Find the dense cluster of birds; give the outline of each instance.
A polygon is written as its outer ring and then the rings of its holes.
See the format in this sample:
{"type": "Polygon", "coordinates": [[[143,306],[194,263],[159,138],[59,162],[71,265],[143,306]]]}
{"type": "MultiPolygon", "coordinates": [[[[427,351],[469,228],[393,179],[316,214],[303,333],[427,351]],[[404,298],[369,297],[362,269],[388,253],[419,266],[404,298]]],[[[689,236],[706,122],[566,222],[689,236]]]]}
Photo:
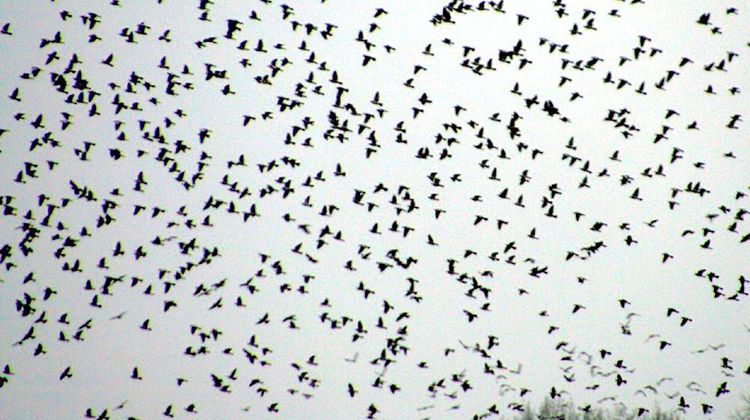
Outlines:
{"type": "Polygon", "coordinates": [[[597,407],[626,407],[645,417],[657,407],[695,418],[722,418],[750,387],[748,282],[750,278],[750,144],[748,140],[748,10],[723,1],[685,3],[632,0],[461,1],[406,2],[177,0],[52,2],[0,4],[1,91],[0,110],[0,411],[13,417],[167,418],[485,418],[517,415],[545,398],[569,401],[583,414],[597,407]]]}

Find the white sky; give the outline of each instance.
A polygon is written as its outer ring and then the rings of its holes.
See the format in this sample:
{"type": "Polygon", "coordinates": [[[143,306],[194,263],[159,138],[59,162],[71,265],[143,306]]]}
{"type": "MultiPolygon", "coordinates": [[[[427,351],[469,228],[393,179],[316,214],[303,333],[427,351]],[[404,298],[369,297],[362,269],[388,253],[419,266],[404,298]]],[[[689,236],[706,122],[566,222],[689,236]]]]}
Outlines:
{"type": "Polygon", "coordinates": [[[0,248],[8,243],[13,252],[0,269],[0,363],[13,371],[0,391],[0,418],[80,418],[90,408],[94,416],[159,418],[170,404],[177,418],[360,418],[375,404],[378,418],[462,418],[485,414],[494,403],[505,416],[511,403],[540,403],[552,388],[566,391],[578,407],[612,397],[630,407],[675,409],[681,395],[690,406],[685,418],[722,418],[741,405],[742,391],[750,389],[750,310],[745,293],[728,300],[750,274],[750,227],[743,217],[750,191],[748,116],[750,13],[742,2],[566,1],[562,18],[553,2],[505,1],[504,12],[475,10],[451,13],[453,23],[433,24],[429,20],[446,5],[439,2],[359,1],[288,2],[294,13],[285,19],[281,2],[215,0],[203,21],[198,1],[121,2],[118,8],[106,2],[1,2],[0,21],[13,35],[0,34],[0,110],[0,197],[15,213],[0,217],[0,248]],[[409,352],[389,353],[389,369],[370,363],[396,338],[409,352]],[[19,249],[25,222],[40,231],[27,257],[19,249]],[[511,51],[521,39],[523,50],[508,63],[499,61],[498,50],[511,51]],[[342,143],[330,118],[333,112],[350,130],[342,143]],[[15,306],[28,293],[34,313],[24,318],[15,306]],[[77,72],[87,81],[83,103],[73,104],[81,91],[74,87],[77,72]],[[94,192],[93,200],[77,198],[69,182],[94,192]],[[228,18],[243,22],[231,40],[225,37],[228,18]],[[568,122],[541,110],[545,101],[552,101],[568,122]],[[96,228],[108,200],[113,223],[96,228]],[[516,112],[521,136],[511,138],[507,126],[516,112]],[[56,73],[68,81],[64,94],[51,84],[56,73]],[[258,355],[264,347],[272,351],[251,364],[242,349],[258,355]],[[599,241],[606,245],[588,258],[582,249],[599,241]],[[81,17],[91,12],[101,21],[91,30],[81,17]],[[281,112],[279,96],[302,104],[281,112]],[[473,291],[461,272],[492,292],[473,291]],[[700,196],[685,190],[697,182],[710,192],[700,196]],[[266,85],[256,82],[274,68],[281,70],[266,85]],[[394,263],[392,249],[400,260],[417,259],[406,269],[394,263]],[[228,77],[206,79],[207,65],[228,77]],[[124,279],[103,292],[106,276],[124,279]],[[419,302],[405,295],[413,278],[419,302]],[[229,387],[225,393],[213,386],[212,374],[229,387]],[[56,205],[48,226],[41,225],[50,204],[56,205]],[[708,272],[724,293],[715,299],[708,272]],[[676,72],[660,91],[655,85],[671,71],[676,72]],[[183,353],[203,346],[209,352],[194,357],[183,353]],[[183,255],[181,245],[195,239],[195,249],[183,255]],[[354,191],[364,191],[363,205],[353,204],[354,191]],[[197,264],[215,246],[221,255],[197,264]],[[200,332],[222,331],[201,344],[200,332]],[[553,201],[555,218],[547,217],[546,198],[553,201]],[[60,31],[62,42],[39,46],[60,31]],[[432,394],[427,388],[443,379],[445,387],[432,394]],[[711,13],[708,26],[696,23],[703,13],[711,13]],[[622,111],[613,122],[604,120],[610,110],[622,111]],[[204,210],[209,197],[225,204],[204,210]],[[725,381],[730,392],[716,397],[716,390],[725,381]],[[242,221],[252,205],[260,215],[242,221]],[[79,260],[81,272],[62,270],[79,260]],[[72,336],[89,319],[80,341],[72,336]],[[34,337],[14,346],[34,326],[34,337]],[[56,257],[67,238],[75,244],[56,257]],[[700,410],[705,402],[714,408],[706,417],[700,410]],[[488,350],[488,336],[497,336],[497,345],[488,350]],[[202,129],[210,129],[210,138],[198,141],[202,129]],[[537,278],[529,274],[535,268],[548,270],[537,278]],[[352,342],[359,321],[365,331],[352,342]],[[257,293],[240,286],[250,279],[257,293]],[[245,166],[228,167],[244,155],[245,166]],[[426,147],[432,158],[415,158],[426,147]],[[294,189],[282,199],[284,182],[294,189]],[[475,72],[461,63],[486,66],[475,72]],[[70,366],[72,378],[57,379],[70,366]],[[479,315],[470,324],[464,310],[479,315]],[[375,138],[377,152],[365,157],[375,138]],[[46,287],[58,292],[44,301],[46,287]],[[125,255],[112,256],[118,242],[125,255]],[[134,189],[140,173],[147,183],[134,189]],[[128,87],[132,73],[142,80],[128,87]],[[65,73],[74,54],[79,62],[65,73]],[[135,366],[143,380],[130,378],[135,366]],[[166,300],[178,304],[164,313],[166,300]],[[617,372],[628,382],[616,386],[617,372]],[[211,293],[194,294],[201,284],[211,293]],[[37,77],[21,78],[38,67],[37,77]],[[363,54],[375,59],[363,67],[363,54]],[[513,205],[521,194],[525,208],[513,205]],[[267,313],[269,324],[255,324],[267,313]],[[135,259],[139,246],[148,255],[135,259]],[[69,326],[57,321],[66,312],[69,326]],[[683,158],[671,162],[675,148],[683,158]],[[65,112],[71,124],[61,129],[65,112]],[[507,187],[508,201],[497,197],[507,187]],[[47,353],[33,356],[39,344],[47,353]],[[383,313],[384,299],[394,308],[383,313]],[[561,193],[550,197],[552,183],[561,193]],[[152,331],[139,328],[148,319],[152,331]],[[348,384],[359,392],[351,399],[348,384]],[[336,25],[324,39],[327,24],[336,25]]]}

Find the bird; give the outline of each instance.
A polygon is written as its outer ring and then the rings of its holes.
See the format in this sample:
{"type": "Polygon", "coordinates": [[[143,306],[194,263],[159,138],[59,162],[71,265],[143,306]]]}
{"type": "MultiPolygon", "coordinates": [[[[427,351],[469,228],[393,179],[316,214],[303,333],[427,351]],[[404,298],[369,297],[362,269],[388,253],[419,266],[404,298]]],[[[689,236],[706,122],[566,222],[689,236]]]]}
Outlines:
{"type": "Polygon", "coordinates": [[[59,380],[61,381],[68,378],[72,378],[72,369],[70,365],[63,370],[59,376],[59,380]]]}

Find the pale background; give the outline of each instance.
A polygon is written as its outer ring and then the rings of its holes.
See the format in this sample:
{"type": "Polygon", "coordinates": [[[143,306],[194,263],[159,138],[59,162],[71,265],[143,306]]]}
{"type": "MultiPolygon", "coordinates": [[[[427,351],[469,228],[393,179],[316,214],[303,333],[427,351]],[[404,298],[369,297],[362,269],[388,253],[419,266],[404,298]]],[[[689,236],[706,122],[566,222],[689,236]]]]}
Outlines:
{"type": "Polygon", "coordinates": [[[198,1],[131,2],[0,2],[0,25],[10,21],[12,36],[0,35],[0,129],[0,195],[10,195],[18,214],[0,218],[0,241],[13,247],[13,270],[0,270],[0,366],[10,364],[14,373],[0,391],[0,418],[81,418],[88,408],[118,418],[158,418],[169,404],[178,418],[272,418],[266,407],[277,401],[282,418],[360,418],[374,402],[381,418],[467,418],[495,404],[506,415],[509,402],[540,402],[553,386],[567,391],[579,407],[612,395],[631,407],[675,409],[677,391],[692,405],[685,417],[698,419],[702,401],[714,405],[717,420],[741,405],[741,393],[749,389],[750,308],[744,295],[736,302],[713,298],[709,281],[693,274],[700,269],[716,272],[726,295],[734,294],[740,274],[750,278],[750,242],[739,243],[750,231],[747,221],[738,221],[736,234],[727,230],[748,198],[735,199],[736,192],[750,193],[750,146],[744,121],[734,130],[725,127],[734,113],[748,118],[750,11],[743,2],[567,1],[566,17],[560,20],[551,2],[505,2],[505,14],[487,11],[453,15],[456,24],[432,25],[429,20],[444,6],[439,2],[359,1],[290,2],[295,14],[285,21],[280,3],[214,1],[208,22],[199,20],[198,1]],[[75,53],[102,115],[88,118],[90,104],[71,106],[50,84],[51,73],[63,73],[75,53]],[[146,132],[160,126],[170,154],[190,179],[204,151],[211,157],[196,188],[186,191],[156,158],[162,145],[142,139],[138,120],[148,121],[146,132]],[[370,386],[383,368],[370,364],[402,325],[408,325],[408,355],[399,355],[383,377],[385,389],[370,386]],[[343,97],[361,113],[378,114],[371,101],[377,90],[386,113],[356,135],[361,117],[336,108],[331,69],[349,91],[343,97]],[[607,373],[618,358],[635,371],[619,389],[611,377],[592,376],[579,352],[595,354],[604,347],[614,354],[594,361],[607,373]],[[97,202],[76,201],[55,210],[52,227],[39,227],[47,208],[37,206],[37,195],[45,193],[53,204],[74,196],[68,180],[95,191],[97,202]],[[486,299],[466,297],[467,286],[446,272],[449,259],[490,289],[491,313],[479,309],[486,299]],[[399,215],[397,223],[415,228],[407,237],[387,230],[397,217],[391,198],[403,184],[420,209],[399,215]],[[499,359],[516,374],[500,369],[501,378],[483,374],[485,360],[460,344],[486,346],[488,334],[499,338],[489,363],[499,359]],[[312,72],[324,95],[315,94],[308,82],[303,106],[280,114],[277,96],[294,97],[295,87],[312,72]],[[30,208],[41,233],[27,258],[17,248],[24,216],[30,208]],[[604,119],[608,109],[624,109],[641,131],[626,139],[604,119]],[[190,334],[190,325],[224,331],[217,341],[205,342],[211,353],[193,358],[183,354],[186,347],[200,348],[200,337],[190,334]],[[51,241],[58,221],[68,228],[59,234],[77,239],[83,225],[93,233],[59,259],[52,256],[63,241],[51,241]],[[234,202],[240,212],[255,204],[262,217],[243,220],[222,208],[202,210],[208,196],[234,202]],[[330,110],[349,120],[349,141],[324,140],[330,110]],[[393,248],[420,261],[406,270],[396,267],[380,272],[375,265],[393,248]],[[461,66],[464,45],[498,68],[480,76],[461,66]],[[222,256],[174,281],[174,272],[216,245],[222,256]],[[251,336],[274,352],[264,358],[272,365],[249,364],[243,353],[251,336]],[[498,63],[497,49],[510,50],[521,38],[529,66],[498,63]],[[523,102],[533,96],[552,101],[572,122],[566,124],[523,102]],[[619,65],[620,56],[632,57],[642,34],[664,53],[619,65]],[[185,64],[193,74],[178,77],[194,86],[172,97],[164,93],[168,72],[179,74],[185,64]],[[498,160],[498,151],[479,150],[473,119],[512,159],[498,160]],[[703,197],[681,192],[675,211],[667,207],[673,189],[698,181],[711,192],[703,197]],[[283,200],[280,193],[260,198],[260,190],[282,177],[293,181],[295,192],[283,200]],[[590,189],[577,188],[586,173],[560,159],[567,152],[591,162],[590,189]],[[290,28],[294,19],[324,29],[327,22],[337,25],[328,40],[290,28]],[[95,229],[104,199],[116,200],[115,224],[95,229]],[[593,71],[561,70],[561,58],[584,60],[602,58],[593,71]],[[588,259],[565,261],[565,255],[600,240],[608,245],[588,259]],[[552,182],[560,187],[553,220],[539,207],[552,182]],[[87,279],[100,288],[106,275],[125,278],[106,296],[83,288],[87,279]],[[268,86],[254,81],[285,57],[292,61],[268,86]],[[14,308],[25,292],[35,297],[36,313],[24,319],[14,308]],[[283,144],[288,132],[306,116],[316,122],[290,145],[283,144]],[[344,238],[316,250],[318,232],[327,225],[344,238]],[[31,141],[49,130],[61,145],[28,151],[31,141]],[[253,193],[241,199],[219,183],[226,174],[253,193]],[[355,320],[337,331],[319,321],[322,313],[355,320]],[[437,159],[446,143],[434,144],[437,133],[461,140],[450,147],[451,159],[437,159]],[[124,28],[134,31],[142,21],[151,29],[131,44],[119,35],[124,28]],[[206,63],[228,70],[229,79],[205,81],[206,63]],[[620,90],[601,82],[608,70],[633,84],[620,90]],[[13,182],[26,161],[36,163],[39,177],[13,182]],[[155,86],[124,92],[132,71],[155,86]],[[511,140],[506,127],[514,111],[520,114],[521,137],[511,140]],[[245,22],[233,41],[224,38],[227,18],[245,22]],[[355,189],[367,192],[364,201],[380,205],[371,212],[352,203],[355,189]],[[34,325],[36,338],[14,347],[43,311],[49,321],[34,325]],[[207,296],[192,296],[199,283],[208,287],[224,279],[226,285],[207,296]],[[114,113],[114,95],[129,105],[138,101],[142,110],[114,113]],[[409,277],[418,279],[419,305],[405,297],[409,277]],[[298,46],[303,39],[329,71],[320,70],[298,46]],[[380,151],[365,160],[370,129],[376,131],[380,151]],[[299,380],[295,362],[321,383],[316,389],[299,380]],[[466,394],[449,377],[462,371],[474,389],[466,394]],[[670,68],[680,72],[661,92],[653,86],[670,68]],[[551,53],[539,38],[569,45],[567,54],[551,53]],[[596,31],[584,29],[583,9],[594,9],[596,31]],[[40,38],[51,38],[61,30],[64,43],[39,49],[40,38]],[[516,266],[505,263],[504,246],[516,242],[516,266]],[[703,67],[726,59],[729,50],[738,54],[722,71],[703,67]],[[78,326],[91,318],[93,326],[80,341],[72,339],[78,326]],[[694,320],[681,329],[678,316],[665,317],[669,306],[694,320]],[[185,257],[176,245],[197,238],[197,249],[185,257]],[[79,16],[97,13],[101,22],[90,31],[79,16]],[[212,387],[212,373],[232,386],[229,394],[212,387]],[[706,11],[722,34],[695,22],[706,11]],[[263,398],[247,385],[257,377],[269,391],[263,398]],[[443,377],[448,385],[434,398],[427,387],[443,377]],[[94,143],[84,163],[74,153],[86,142],[94,143]],[[489,180],[483,161],[499,169],[500,182],[489,180]],[[562,363],[561,340],[573,351],[573,363],[562,363]],[[208,214],[215,227],[186,228],[187,218],[199,225],[208,214]],[[150,243],[156,235],[178,237],[161,248],[150,243]],[[82,273],[60,270],[64,262],[81,261],[82,273]],[[702,249],[704,226],[712,228],[711,250],[702,249]],[[132,190],[139,171],[148,179],[142,193],[132,190]],[[560,366],[573,366],[576,382],[566,383],[560,366]],[[314,275],[305,296],[296,292],[306,274],[314,275]],[[257,166],[275,159],[281,167],[260,174],[257,166]],[[253,295],[239,285],[252,277],[260,291],[253,295]],[[357,320],[370,332],[352,344],[357,320]],[[299,242],[318,264],[290,251],[299,242]],[[395,142],[398,122],[404,121],[406,144],[395,142]],[[652,142],[664,124],[672,127],[667,140],[652,142]],[[301,184],[321,171],[326,179],[309,188],[301,184]],[[656,394],[636,392],[667,377],[656,394]],[[621,325],[632,311],[631,336],[621,335],[621,325]],[[60,131],[61,112],[71,113],[73,125],[60,131]],[[639,175],[662,164],[667,177],[639,175]],[[360,30],[374,45],[369,53],[356,38],[360,30]],[[19,78],[35,66],[43,69],[34,81],[19,78]],[[549,267],[547,276],[529,277],[534,265],[549,267]],[[433,159],[415,159],[419,147],[430,147],[433,159]],[[357,253],[360,243],[370,246],[371,257],[364,261],[357,253]],[[299,330],[288,329],[282,319],[294,313],[299,330]],[[175,156],[174,143],[180,139],[192,149],[175,156]],[[716,387],[726,380],[731,393],[715,398],[716,387]],[[434,188],[427,176],[435,171],[446,187],[434,188]],[[194,43],[213,35],[217,42],[199,50],[194,43]],[[332,217],[319,216],[322,205],[339,207],[332,217]],[[286,274],[273,276],[272,262],[281,260],[286,274]],[[443,128],[444,122],[464,125],[459,135],[443,128]],[[674,146],[682,149],[683,160],[669,164],[674,146]],[[366,300],[357,288],[360,282],[376,293],[366,300]],[[298,168],[281,165],[283,155],[299,160],[298,168]],[[199,145],[198,131],[209,127],[211,137],[199,145]],[[653,333],[673,344],[661,352],[653,333]],[[114,161],[108,151],[117,146],[126,157],[114,161]],[[226,168],[243,153],[247,166],[226,168]],[[134,252],[141,244],[149,256],[135,261],[134,252]],[[57,380],[66,366],[72,366],[73,378],[57,380]],[[599,234],[589,229],[597,220],[608,224],[599,234]],[[532,181],[519,187],[519,176],[526,169],[532,181]],[[635,181],[622,188],[618,179],[627,173],[635,181]],[[58,291],[47,301],[41,300],[46,286],[58,291]],[[29,125],[41,112],[45,129],[29,125]],[[630,248],[623,242],[628,233],[640,242],[630,248]],[[349,382],[360,392],[353,399],[346,393],[349,382]],[[476,214],[487,216],[489,221],[473,227],[476,214]],[[111,257],[118,240],[126,255],[111,257]],[[468,324],[464,308],[481,316],[468,324]],[[732,360],[733,370],[722,369],[722,356],[732,360]],[[694,380],[708,395],[686,388],[694,380]],[[383,315],[383,298],[396,308],[383,315]],[[638,186],[643,202],[628,198],[638,186]],[[165,295],[163,282],[168,279],[176,285],[165,295]],[[43,66],[52,50],[61,58],[43,66]],[[48,353],[32,357],[38,342],[48,353]],[[267,53],[252,51],[262,38],[267,53]],[[377,58],[362,68],[363,53],[377,58]],[[165,299],[179,304],[164,314],[165,299]],[[510,202],[496,197],[508,186],[510,202]],[[410,319],[396,323],[396,316],[406,310],[410,319]],[[452,109],[457,103],[467,109],[457,117],[452,109]],[[136,365],[143,381],[129,379],[136,365]],[[96,268],[101,257],[107,257],[108,269],[96,268]],[[648,96],[634,92],[644,80],[648,96]],[[394,395],[386,388],[394,382],[402,389],[394,395]],[[676,69],[683,56],[695,63],[676,69]],[[171,43],[157,40],[169,28],[171,43]],[[102,309],[88,305],[97,293],[102,309]],[[523,193],[524,209],[511,204],[523,193]],[[100,63],[114,53],[113,68],[100,63]],[[681,114],[664,121],[667,108],[681,114]],[[236,95],[220,94],[227,82],[236,95]],[[282,283],[290,284],[293,292],[279,293],[282,283]],[[64,23],[58,14],[64,9],[72,16],[64,23]],[[243,128],[243,114],[257,118],[243,128]],[[171,270],[162,281],[157,277],[160,268],[171,270]],[[573,79],[558,89],[561,74],[573,79]],[[268,312],[271,324],[255,325],[268,312]],[[497,218],[511,222],[498,232],[497,218]],[[18,87],[21,103],[8,97],[18,87]],[[153,332],[138,328],[148,318],[153,332]],[[333,175],[340,162],[347,176],[333,175]],[[368,232],[376,221],[383,235],[368,232]],[[414,120],[412,106],[426,110],[414,120]],[[131,275],[145,280],[130,288],[131,275]],[[154,205],[166,211],[151,219],[154,205]],[[390,191],[373,194],[380,182],[390,191]],[[569,35],[575,22],[583,35],[569,35]],[[576,152],[564,147],[574,136],[576,152]],[[208,309],[221,296],[222,309],[208,309]],[[518,82],[523,96],[509,93],[518,82]],[[426,245],[428,233],[441,245],[426,245]],[[56,322],[66,312],[71,325],[56,322]],[[304,363],[314,353],[318,367],[304,363]],[[518,27],[517,13],[530,17],[518,27]],[[164,55],[170,70],[157,67],[164,55]],[[701,130],[685,130],[696,119],[701,130]],[[311,236],[296,226],[309,223],[311,236]],[[433,208],[447,211],[436,221],[433,208]],[[351,259],[358,271],[342,268],[351,259]],[[33,270],[36,282],[22,283],[33,270]],[[574,303],[587,308],[571,315],[574,303]],[[382,315],[388,330],[375,326],[382,315]],[[720,350],[695,352],[722,343],[720,350]],[[246,39],[249,52],[235,48],[246,39]],[[309,136],[315,147],[299,146],[309,136]],[[621,163],[608,159],[618,149],[621,163]],[[193,402],[198,415],[183,410],[193,402]],[[147,209],[134,217],[134,204],[147,209]],[[702,92],[710,83],[718,95],[702,92]],[[479,254],[464,260],[466,248],[479,254]],[[675,257],[662,265],[664,251],[675,257]],[[433,103],[418,103],[424,92],[433,103]],[[545,152],[532,161],[531,149],[545,152]],[[380,6],[389,14],[372,17],[380,6]],[[49,172],[46,160],[60,163],[49,172]],[[92,32],[103,40],[89,44],[92,32]],[[572,91],[584,97],[570,103],[572,91]],[[413,90],[402,84],[413,76],[413,90]],[[61,330],[71,341],[57,341],[61,330]],[[518,141],[530,146],[519,154],[518,141]],[[533,227],[539,240],[526,237],[533,227]],[[596,177],[606,167],[611,177],[596,177]],[[620,297],[632,303],[621,310],[620,297]],[[247,19],[254,10],[262,21],[247,19]],[[500,250],[499,262],[487,257],[500,250]],[[575,210],[586,214],[577,224],[575,210]],[[433,56],[421,53],[429,43],[433,56]],[[244,309],[233,304],[242,295],[244,309]],[[314,206],[301,206],[308,195],[314,206]],[[359,353],[356,364],[344,361],[359,353]],[[737,16],[724,12],[736,5],[737,16]],[[488,119],[499,112],[500,124],[488,119]],[[177,376],[189,381],[178,388],[177,376]],[[414,75],[415,64],[427,69],[414,75]]]}

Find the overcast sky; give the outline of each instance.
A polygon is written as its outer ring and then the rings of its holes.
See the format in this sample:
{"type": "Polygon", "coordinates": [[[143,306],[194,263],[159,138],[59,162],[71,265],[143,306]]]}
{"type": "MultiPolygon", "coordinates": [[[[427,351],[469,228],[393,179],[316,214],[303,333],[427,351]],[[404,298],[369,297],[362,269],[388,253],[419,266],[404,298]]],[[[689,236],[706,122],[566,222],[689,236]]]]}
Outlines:
{"type": "Polygon", "coordinates": [[[745,216],[750,190],[750,144],[748,140],[750,13],[742,2],[601,1],[466,3],[325,0],[321,2],[124,0],[96,2],[0,2],[0,133],[0,369],[0,417],[12,419],[97,417],[176,418],[362,418],[376,409],[375,418],[463,418],[487,414],[515,415],[514,404],[537,403],[558,392],[577,405],[675,410],[684,399],[686,418],[726,418],[750,387],[750,311],[743,281],[750,278],[750,216],[745,216]]]}

